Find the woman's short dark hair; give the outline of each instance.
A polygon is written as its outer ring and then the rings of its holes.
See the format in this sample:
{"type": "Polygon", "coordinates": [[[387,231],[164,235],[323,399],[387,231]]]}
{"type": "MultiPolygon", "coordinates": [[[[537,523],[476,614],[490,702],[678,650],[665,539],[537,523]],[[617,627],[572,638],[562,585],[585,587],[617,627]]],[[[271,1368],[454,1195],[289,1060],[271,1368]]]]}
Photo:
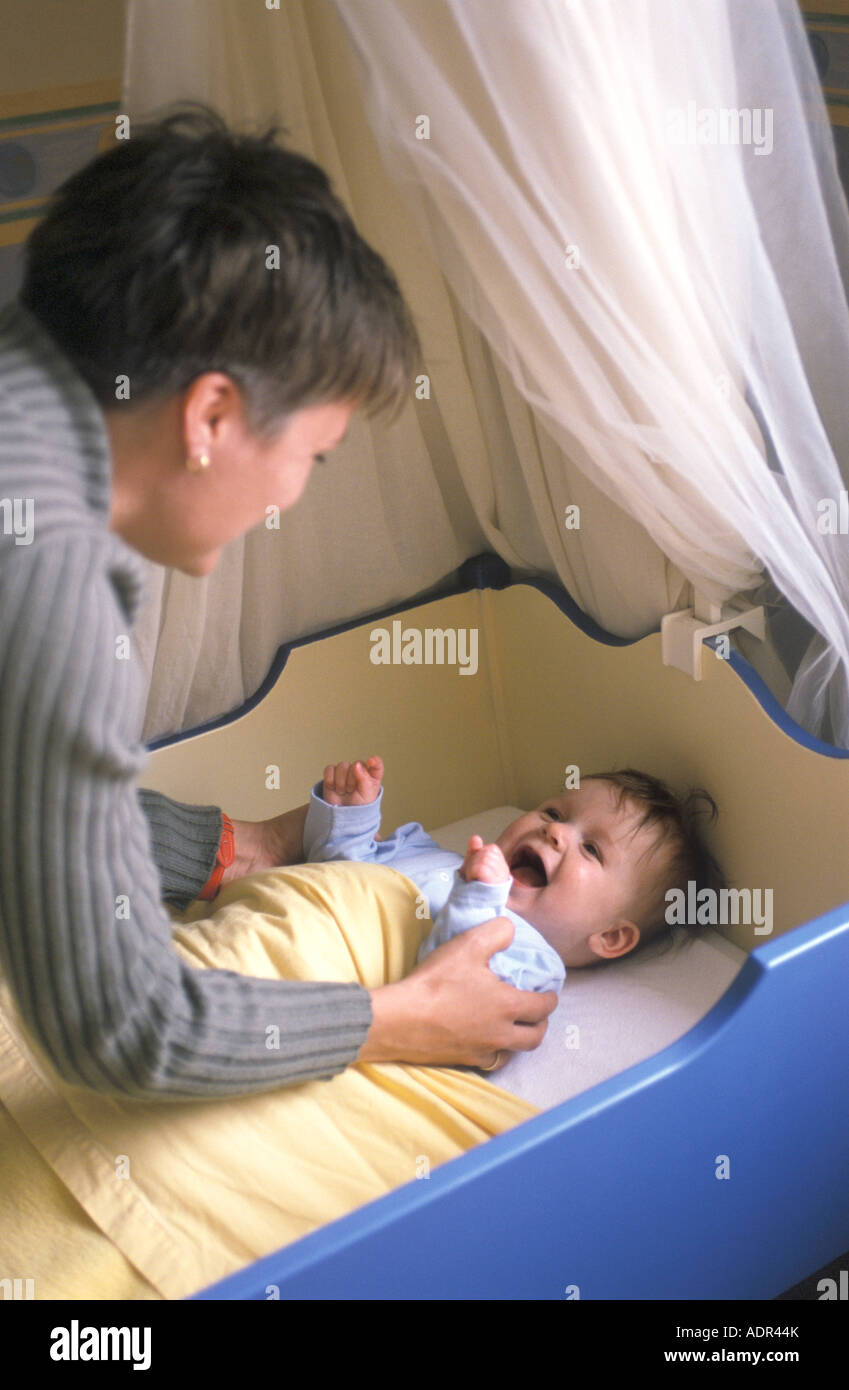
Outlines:
{"type": "Polygon", "coordinates": [[[178,393],[205,371],[220,371],[232,377],[244,391],[249,425],[258,436],[272,436],[295,410],[336,401],[353,401],[370,413],[403,408],[421,355],[416,331],[393,272],[359,234],[321,167],[276,142],[280,128],[272,125],[259,134],[235,133],[214,111],[197,103],[183,103],[170,114],[140,126],[61,185],[27,245],[21,298],[63,350],[104,408],[116,405],[116,378],[129,377],[131,402],[178,393]]]}

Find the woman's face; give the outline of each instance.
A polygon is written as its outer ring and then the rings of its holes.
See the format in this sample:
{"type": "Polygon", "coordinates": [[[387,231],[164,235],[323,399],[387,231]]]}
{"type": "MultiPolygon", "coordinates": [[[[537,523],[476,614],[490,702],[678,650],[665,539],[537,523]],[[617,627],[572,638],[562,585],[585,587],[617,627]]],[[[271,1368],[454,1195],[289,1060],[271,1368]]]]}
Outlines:
{"type": "Polygon", "coordinates": [[[147,558],[194,576],[205,576],[215,568],[223,545],[267,520],[275,508],[283,511],[295,505],[305,489],[316,455],[329,452],[341,442],[355,407],[349,403],[332,403],[303,409],[290,416],[284,428],[269,441],[261,441],[248,429],[241,392],[229,378],[214,373],[198,379],[182,396],[157,407],[133,413],[107,412],[113,459],[113,490],[109,527],[147,558]],[[186,467],[186,457],[198,458],[202,454],[209,455],[209,467],[195,472],[186,467]]]}
{"type": "Polygon", "coordinates": [[[184,489],[187,514],[184,521],[185,560],[178,567],[193,575],[207,574],[216,566],[222,545],[267,520],[276,507],[281,513],[297,504],[306,488],[316,456],[327,453],[341,443],[354,407],[332,404],[304,409],[290,417],[285,428],[269,442],[260,442],[242,426],[232,431],[228,439],[207,451],[211,459],[210,467],[197,474],[186,470],[187,482],[184,489]]]}

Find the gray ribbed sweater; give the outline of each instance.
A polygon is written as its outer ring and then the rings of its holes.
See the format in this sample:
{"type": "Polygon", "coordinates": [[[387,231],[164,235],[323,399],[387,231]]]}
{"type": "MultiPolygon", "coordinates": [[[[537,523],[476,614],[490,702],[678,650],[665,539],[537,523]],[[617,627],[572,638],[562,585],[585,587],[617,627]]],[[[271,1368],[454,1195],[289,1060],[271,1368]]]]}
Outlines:
{"type": "Polygon", "coordinates": [[[189,807],[137,789],[136,778],[147,757],[139,740],[145,688],[136,661],[118,656],[137,612],[146,579],[143,561],[108,528],[111,464],[106,421],[91,392],[32,314],[17,301],[0,309],[0,968],[10,985],[24,1020],[64,1081],[99,1091],[132,1097],[201,1098],[259,1091],[339,1072],[356,1057],[372,1018],[369,994],[357,985],[277,982],[189,968],[171,948],[171,923],[160,899],[183,903],[196,896],[211,872],[222,828],[218,807],[189,807]],[[265,1046],[271,1024],[280,1027],[279,1050],[265,1046]]]}

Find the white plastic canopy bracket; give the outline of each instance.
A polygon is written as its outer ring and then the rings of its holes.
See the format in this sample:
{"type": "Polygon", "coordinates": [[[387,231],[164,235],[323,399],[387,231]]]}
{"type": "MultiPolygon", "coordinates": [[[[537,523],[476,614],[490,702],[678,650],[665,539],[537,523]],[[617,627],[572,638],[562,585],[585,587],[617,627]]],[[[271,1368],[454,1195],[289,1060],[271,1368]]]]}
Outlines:
{"type": "Polygon", "coordinates": [[[742,627],[760,640],[765,639],[765,613],[763,607],[739,608],[732,604],[719,605],[708,600],[696,591],[693,607],[664,615],[661,620],[662,657],[664,665],[676,667],[696,680],[703,679],[702,659],[704,639],[742,627]]]}

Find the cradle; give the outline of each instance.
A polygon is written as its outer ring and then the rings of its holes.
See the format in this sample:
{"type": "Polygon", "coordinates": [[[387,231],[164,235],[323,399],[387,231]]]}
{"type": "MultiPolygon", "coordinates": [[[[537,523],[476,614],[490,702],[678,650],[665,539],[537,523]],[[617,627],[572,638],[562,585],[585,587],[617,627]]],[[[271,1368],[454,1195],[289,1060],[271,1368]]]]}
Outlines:
{"type": "Polygon", "coordinates": [[[752,1299],[773,1297],[849,1247],[845,1176],[849,1168],[849,1116],[840,1100],[849,1086],[849,1033],[844,998],[849,969],[849,870],[844,855],[849,755],[810,738],[788,719],[744,660],[707,659],[701,683],[661,664],[659,635],[631,644],[601,632],[561,591],[543,582],[505,586],[504,567],[487,560],[464,566],[456,591],[400,612],[384,613],[280,651],[263,687],[244,708],[208,727],[155,744],[141,783],[183,800],[224,803],[231,816],[258,819],[299,802],[327,760],[380,750],[389,768],[384,824],[415,818],[436,825],[502,802],[532,806],[563,781],[565,767],[641,766],[673,781],[705,783],[721,805],[716,847],[734,883],[774,890],[774,931],[759,937],[751,924],[718,928],[752,955],[730,988],[706,1017],[675,1045],[478,1148],[194,1296],[198,1298],[752,1299]],[[479,669],[464,677],[433,638],[432,664],[378,664],[371,658],[396,618],[404,631],[479,631],[479,669]]]}

